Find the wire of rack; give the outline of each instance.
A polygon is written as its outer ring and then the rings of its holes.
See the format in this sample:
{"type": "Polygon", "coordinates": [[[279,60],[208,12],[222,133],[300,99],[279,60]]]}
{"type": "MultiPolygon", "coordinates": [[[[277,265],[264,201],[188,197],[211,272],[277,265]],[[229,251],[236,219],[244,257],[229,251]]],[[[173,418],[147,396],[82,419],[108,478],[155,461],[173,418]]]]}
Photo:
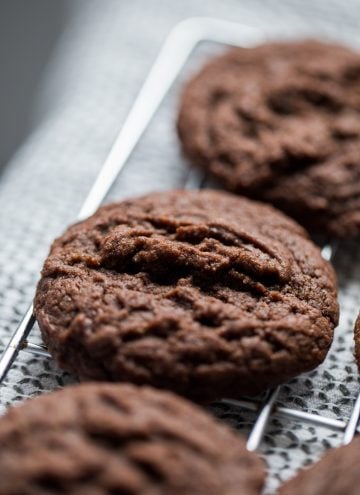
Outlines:
{"type": "MultiPolygon", "coordinates": [[[[171,31],[154,63],[112,148],[76,219],[81,220],[94,213],[104,199],[161,103],[191,54],[201,42],[208,41],[222,44],[246,47],[255,45],[264,39],[264,34],[255,28],[223,20],[199,17],[191,18],[181,22],[171,31]]],[[[247,448],[252,451],[258,449],[263,439],[271,417],[284,417],[291,420],[304,422],[342,432],[342,444],[349,444],[357,430],[360,413],[360,391],[354,402],[350,416],[345,420],[335,419],[303,410],[280,406],[277,401],[281,390],[280,386],[268,392],[263,400],[223,400],[223,402],[257,413],[247,441],[247,448]]],[[[8,373],[20,352],[27,352],[46,359],[51,357],[45,346],[33,342],[28,338],[35,322],[32,304],[26,312],[21,322],[12,335],[6,348],[0,358],[0,385],[5,381],[8,373]]],[[[190,188],[200,188],[204,182],[204,178],[195,168],[189,172],[185,187],[190,188]]],[[[337,247],[333,244],[328,244],[322,247],[323,258],[331,260],[337,247]]]]}

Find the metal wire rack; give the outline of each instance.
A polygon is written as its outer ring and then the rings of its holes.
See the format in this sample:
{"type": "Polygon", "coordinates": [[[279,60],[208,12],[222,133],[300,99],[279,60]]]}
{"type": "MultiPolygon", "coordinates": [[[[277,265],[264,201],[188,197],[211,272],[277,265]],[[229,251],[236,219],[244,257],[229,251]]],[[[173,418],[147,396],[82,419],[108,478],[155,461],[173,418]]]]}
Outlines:
{"type": "MultiPolygon", "coordinates": [[[[179,75],[190,55],[203,40],[222,44],[247,47],[255,45],[264,39],[264,34],[255,28],[217,19],[199,17],[184,20],[174,28],[166,40],[102,168],[85,201],[77,218],[79,220],[86,218],[96,210],[102,202],[120,173],[139,140],[173,83],[179,75]]],[[[278,400],[282,386],[268,392],[262,400],[223,400],[222,402],[256,414],[248,437],[247,446],[249,450],[254,451],[260,447],[271,418],[276,417],[308,423],[316,427],[322,427],[342,433],[342,444],[348,444],[356,434],[360,413],[360,390],[354,401],[350,415],[345,419],[336,419],[305,410],[280,406],[278,400]]],[[[9,372],[21,351],[49,360],[50,356],[45,346],[28,339],[35,322],[31,305],[19,325],[12,335],[6,348],[0,358],[0,384],[4,384],[9,372]]],[[[204,182],[204,177],[195,169],[190,171],[186,183],[186,188],[200,188],[204,182]]],[[[331,260],[337,247],[334,243],[323,246],[322,251],[324,258],[331,260]]]]}

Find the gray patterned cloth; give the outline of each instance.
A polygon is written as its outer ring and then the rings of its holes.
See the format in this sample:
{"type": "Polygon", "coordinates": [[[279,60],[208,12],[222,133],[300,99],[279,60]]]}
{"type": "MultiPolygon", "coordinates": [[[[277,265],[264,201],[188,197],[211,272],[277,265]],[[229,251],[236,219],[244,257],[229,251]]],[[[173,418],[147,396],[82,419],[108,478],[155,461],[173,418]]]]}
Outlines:
{"type": "MultiPolygon", "coordinates": [[[[73,0],[69,5],[69,21],[39,90],[35,115],[39,116],[35,130],[21,147],[3,172],[0,185],[0,230],[1,234],[0,267],[0,350],[4,346],[34,294],[34,285],[50,243],[75,217],[167,33],[181,19],[196,15],[216,16],[259,27],[269,39],[284,37],[314,37],[338,39],[355,46],[360,46],[360,0],[354,0],[241,0],[208,1],[194,0],[133,0],[129,2],[118,0],[73,0]]],[[[332,349],[325,363],[314,372],[304,375],[282,387],[279,403],[288,407],[315,412],[333,418],[347,420],[359,387],[358,375],[354,364],[352,328],[360,299],[360,252],[358,244],[353,242],[340,245],[334,261],[340,282],[341,320],[332,349]]],[[[166,99],[111,191],[108,200],[153,190],[164,189],[183,185],[186,177],[186,167],[180,153],[174,127],[179,83],[166,99]]],[[[281,418],[273,415],[261,449],[269,466],[268,493],[273,493],[279,481],[287,478],[300,468],[320,457],[327,448],[341,444],[341,432],[281,418]]],[[[60,373],[50,360],[35,357],[22,352],[0,390],[1,411],[10,403],[71,382],[71,377],[60,373]]],[[[216,405],[213,410],[220,417],[243,432],[248,430],[255,416],[224,402],[216,405]]],[[[36,327],[31,335],[33,340],[39,339],[36,327]]]]}

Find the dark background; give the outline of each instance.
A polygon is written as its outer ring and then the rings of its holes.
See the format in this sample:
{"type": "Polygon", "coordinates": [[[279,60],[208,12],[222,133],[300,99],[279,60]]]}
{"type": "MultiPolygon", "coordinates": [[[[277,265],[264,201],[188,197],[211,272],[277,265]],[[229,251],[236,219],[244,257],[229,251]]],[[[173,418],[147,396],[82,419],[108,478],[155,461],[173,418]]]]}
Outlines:
{"type": "Polygon", "coordinates": [[[8,160],[31,128],[32,120],[32,108],[41,76],[46,65],[53,52],[57,40],[64,27],[69,10],[68,0],[0,0],[0,167],[8,160]]]}

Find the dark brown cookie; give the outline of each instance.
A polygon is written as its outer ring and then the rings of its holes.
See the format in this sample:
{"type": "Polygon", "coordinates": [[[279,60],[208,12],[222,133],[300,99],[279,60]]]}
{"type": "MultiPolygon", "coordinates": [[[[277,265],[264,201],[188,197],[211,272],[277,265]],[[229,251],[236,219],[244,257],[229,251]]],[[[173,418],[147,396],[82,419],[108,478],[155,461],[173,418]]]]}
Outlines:
{"type": "Polygon", "coordinates": [[[45,342],[60,366],[85,379],[120,380],[166,388],[200,401],[256,393],[317,366],[324,358],[331,342],[338,315],[335,277],[332,269],[300,226],[271,207],[223,192],[205,190],[158,193],[103,207],[94,216],[69,228],[54,244],[44,266],[35,299],[35,312],[45,342]]]}
{"type": "Polygon", "coordinates": [[[354,329],[355,349],[355,355],[356,361],[359,369],[360,371],[360,312],[355,323],[354,329]]]}
{"type": "Polygon", "coordinates": [[[330,450],[323,459],[309,468],[301,472],[294,478],[283,485],[279,490],[278,495],[358,495],[360,484],[360,439],[356,438],[347,446],[330,450]]]}
{"type": "Polygon", "coordinates": [[[254,454],[247,452],[244,441],[235,433],[192,404],[169,393],[129,385],[109,384],[88,384],[68,388],[30,400],[18,407],[11,409],[0,421],[0,495],[222,495],[259,495],[264,482],[264,470],[262,461],[254,454]]]}
{"type": "Polygon", "coordinates": [[[311,41],[270,43],[251,49],[234,49],[209,63],[185,88],[178,121],[178,129],[185,153],[195,162],[216,177],[229,190],[267,201],[279,207],[316,232],[342,237],[357,236],[360,232],[360,55],[342,46],[311,41]]]}

